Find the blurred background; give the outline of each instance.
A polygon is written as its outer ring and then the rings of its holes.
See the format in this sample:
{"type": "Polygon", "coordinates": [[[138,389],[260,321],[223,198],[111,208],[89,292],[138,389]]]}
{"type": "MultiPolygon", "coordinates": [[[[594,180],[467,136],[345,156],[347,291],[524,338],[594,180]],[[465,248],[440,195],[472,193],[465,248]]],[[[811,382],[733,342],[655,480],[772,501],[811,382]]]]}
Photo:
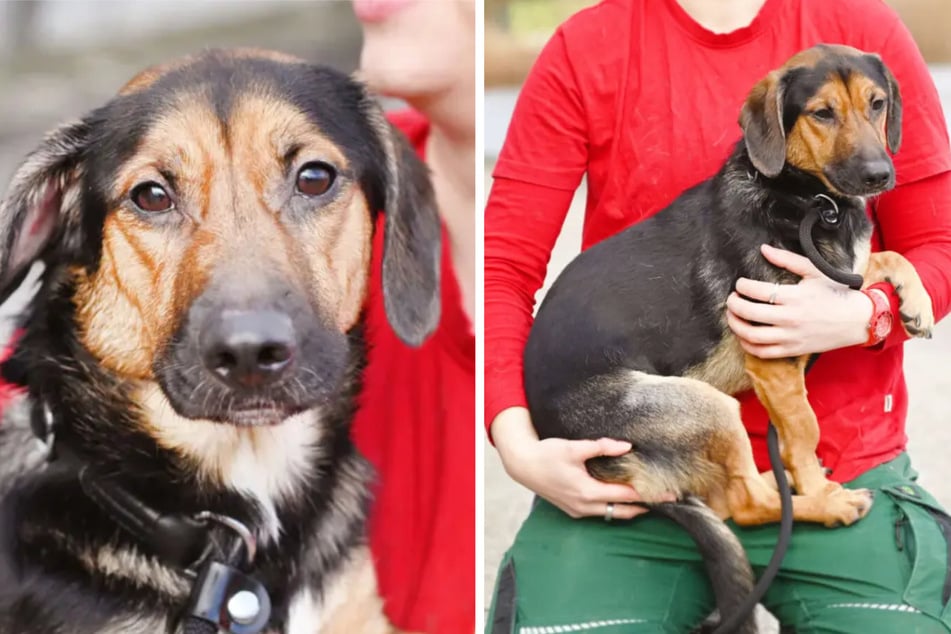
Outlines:
{"type": "Polygon", "coordinates": [[[0,181],[5,185],[23,155],[36,145],[42,133],[61,121],[80,115],[111,97],[128,79],[149,65],[210,47],[251,46],[277,49],[350,72],[358,67],[362,34],[349,0],[317,0],[305,2],[289,0],[142,0],[135,2],[120,0],[0,0],[0,181]]]}
{"type": "MultiPolygon", "coordinates": [[[[491,185],[491,173],[502,144],[520,86],[538,53],[557,26],[578,9],[595,4],[595,0],[485,0],[486,21],[485,28],[485,191],[487,196],[491,185]]],[[[948,369],[951,358],[951,319],[947,319],[937,327],[933,340],[916,340],[906,345],[905,372],[911,399],[908,424],[910,452],[921,475],[922,483],[937,495],[946,508],[951,508],[951,462],[946,458],[951,439],[951,374],[948,369]]],[[[499,562],[528,511],[532,494],[507,477],[494,449],[485,443],[485,597],[490,600],[499,562]]],[[[951,129],[951,0],[886,0],[900,15],[909,28],[930,68],[941,97],[946,119],[951,129]]],[[[551,282],[580,249],[585,195],[583,184],[576,194],[563,231],[554,249],[545,284],[536,297],[539,304],[551,282]]],[[[777,633],[775,621],[762,610],[760,616],[765,633],[777,633]]]]}

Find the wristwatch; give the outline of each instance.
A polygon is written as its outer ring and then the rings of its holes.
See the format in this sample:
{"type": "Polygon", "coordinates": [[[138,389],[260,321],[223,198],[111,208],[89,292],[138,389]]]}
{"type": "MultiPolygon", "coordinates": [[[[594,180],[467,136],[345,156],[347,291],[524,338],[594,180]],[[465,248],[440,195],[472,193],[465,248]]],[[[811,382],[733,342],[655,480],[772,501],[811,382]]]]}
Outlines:
{"type": "Polygon", "coordinates": [[[876,345],[885,339],[891,331],[893,320],[889,298],[885,291],[879,288],[872,288],[861,291],[870,298],[873,304],[873,311],[868,324],[868,339],[863,345],[867,347],[876,345]]]}

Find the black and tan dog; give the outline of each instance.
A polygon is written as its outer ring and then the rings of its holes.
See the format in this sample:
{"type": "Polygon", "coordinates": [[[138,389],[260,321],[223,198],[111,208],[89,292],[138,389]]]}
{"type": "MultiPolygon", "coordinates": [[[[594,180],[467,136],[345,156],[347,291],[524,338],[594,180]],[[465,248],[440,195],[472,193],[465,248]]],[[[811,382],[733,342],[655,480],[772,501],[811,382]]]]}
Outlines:
{"type": "MultiPolygon", "coordinates": [[[[217,552],[263,585],[272,603],[266,633],[388,633],[364,536],[370,470],[349,441],[349,430],[364,354],[361,327],[376,212],[385,209],[384,293],[388,318],[402,340],[417,346],[438,322],[440,225],[426,169],[361,85],[332,70],[272,52],[212,51],[147,70],[128,83],[114,99],[81,119],[53,131],[17,171],[0,208],[0,280],[7,294],[37,259],[47,267],[25,322],[25,332],[4,372],[25,382],[29,394],[0,424],[0,634],[157,633],[179,629],[201,559],[217,552]],[[35,434],[52,444],[52,457],[38,450],[35,434]]],[[[249,606],[246,594],[230,613],[235,633],[249,606]]]]}
{"type": "MultiPolygon", "coordinates": [[[[818,46],[800,53],[753,87],[739,117],[744,136],[717,175],[687,191],[660,213],[586,250],[567,267],[549,291],[534,322],[525,353],[525,384],[532,418],[541,437],[590,438],[611,437],[630,441],[635,449],[627,456],[589,460],[588,470],[599,479],[632,484],[648,502],[667,490],[686,496],[682,503],[650,505],[683,525],[697,542],[713,579],[720,614],[727,618],[752,589],[752,574],[740,544],[719,518],[730,518],[745,525],[778,521],[781,512],[779,495],[757,471],[736,400],[728,396],[753,387],[779,430],[783,461],[795,482],[794,519],[828,525],[851,524],[867,514],[872,502],[869,491],[846,489],[826,479],[815,454],[820,430],[806,396],[804,373],[807,357],[765,360],[746,355],[725,323],[725,302],[739,277],[794,284],[796,277],[767,263],[758,250],[763,243],[802,253],[798,235],[801,220],[809,210],[836,204],[840,214],[837,228],[817,227],[814,240],[821,255],[835,268],[864,274],[866,284],[888,279],[900,293],[905,328],[911,335],[927,336],[934,324],[930,300],[913,267],[899,253],[870,253],[871,224],[866,212],[867,198],[893,187],[896,178],[889,154],[899,148],[902,104],[896,80],[877,56],[840,46],[818,46]]],[[[743,632],[755,631],[750,619],[743,632]]]]}

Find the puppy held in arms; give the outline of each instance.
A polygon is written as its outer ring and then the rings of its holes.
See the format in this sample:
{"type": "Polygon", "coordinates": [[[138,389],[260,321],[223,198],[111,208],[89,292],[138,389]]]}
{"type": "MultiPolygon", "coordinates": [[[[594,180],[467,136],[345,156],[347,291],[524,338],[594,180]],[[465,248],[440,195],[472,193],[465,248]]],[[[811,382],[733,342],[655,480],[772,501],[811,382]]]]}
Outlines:
{"type": "MultiPolygon", "coordinates": [[[[669,207],[584,251],[559,275],[538,311],[525,351],[525,384],[531,417],[541,438],[594,439],[608,437],[629,441],[634,449],[626,456],[589,459],[587,469],[599,479],[633,485],[653,510],[680,524],[694,539],[705,562],[721,616],[731,619],[753,590],[753,574],[741,543],[721,520],[729,517],[742,526],[780,521],[782,508],[775,485],[759,474],[734,394],[753,388],[779,432],[783,462],[796,489],[791,512],[796,520],[834,526],[858,522],[872,507],[872,492],[845,488],[827,478],[816,456],[820,428],[806,395],[804,372],[810,355],[768,360],[746,354],[726,322],[726,301],[740,277],[777,284],[796,284],[798,277],[769,263],[759,251],[763,243],[804,254],[799,228],[813,213],[824,220],[812,230],[813,245],[830,269],[863,275],[865,285],[889,281],[899,294],[904,328],[910,336],[929,336],[934,322],[931,301],[912,265],[897,252],[870,253],[872,225],[866,211],[867,199],[895,186],[895,174],[891,156],[900,146],[902,102],[897,81],[878,56],[842,46],[820,45],[799,53],[753,86],[738,117],[743,136],[716,175],[681,194],[669,207]],[[678,503],[661,502],[668,490],[682,497],[678,503]]],[[[757,631],[752,616],[736,630],[740,634],[757,631]]]]}
{"type": "Polygon", "coordinates": [[[438,323],[440,226],[426,169],[362,85],[333,70],[265,50],[205,52],[143,71],[100,108],[50,132],[17,170],[0,205],[0,293],[6,299],[32,269],[35,292],[28,303],[17,348],[2,368],[6,379],[25,386],[25,395],[6,408],[0,431],[0,634],[157,634],[167,632],[303,634],[388,633],[365,537],[371,470],[348,438],[365,352],[361,333],[376,215],[385,214],[383,277],[386,315],[403,342],[418,346],[438,323]]]}

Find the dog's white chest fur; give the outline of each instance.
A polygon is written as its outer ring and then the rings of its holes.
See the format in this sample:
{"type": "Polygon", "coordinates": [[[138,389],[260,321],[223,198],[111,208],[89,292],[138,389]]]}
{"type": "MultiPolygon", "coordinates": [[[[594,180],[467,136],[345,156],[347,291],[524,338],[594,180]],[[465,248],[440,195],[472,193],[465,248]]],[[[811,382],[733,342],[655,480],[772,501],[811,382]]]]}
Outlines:
{"type": "Polygon", "coordinates": [[[275,509],[280,501],[293,495],[296,488],[310,475],[309,471],[315,462],[320,431],[318,410],[311,410],[291,417],[278,426],[268,427],[241,428],[209,421],[186,419],[176,415],[158,385],[148,384],[139,392],[139,401],[146,411],[150,431],[160,445],[192,459],[197,466],[201,477],[241,493],[258,504],[264,517],[264,526],[257,538],[263,542],[279,542],[282,527],[275,509]]]}

